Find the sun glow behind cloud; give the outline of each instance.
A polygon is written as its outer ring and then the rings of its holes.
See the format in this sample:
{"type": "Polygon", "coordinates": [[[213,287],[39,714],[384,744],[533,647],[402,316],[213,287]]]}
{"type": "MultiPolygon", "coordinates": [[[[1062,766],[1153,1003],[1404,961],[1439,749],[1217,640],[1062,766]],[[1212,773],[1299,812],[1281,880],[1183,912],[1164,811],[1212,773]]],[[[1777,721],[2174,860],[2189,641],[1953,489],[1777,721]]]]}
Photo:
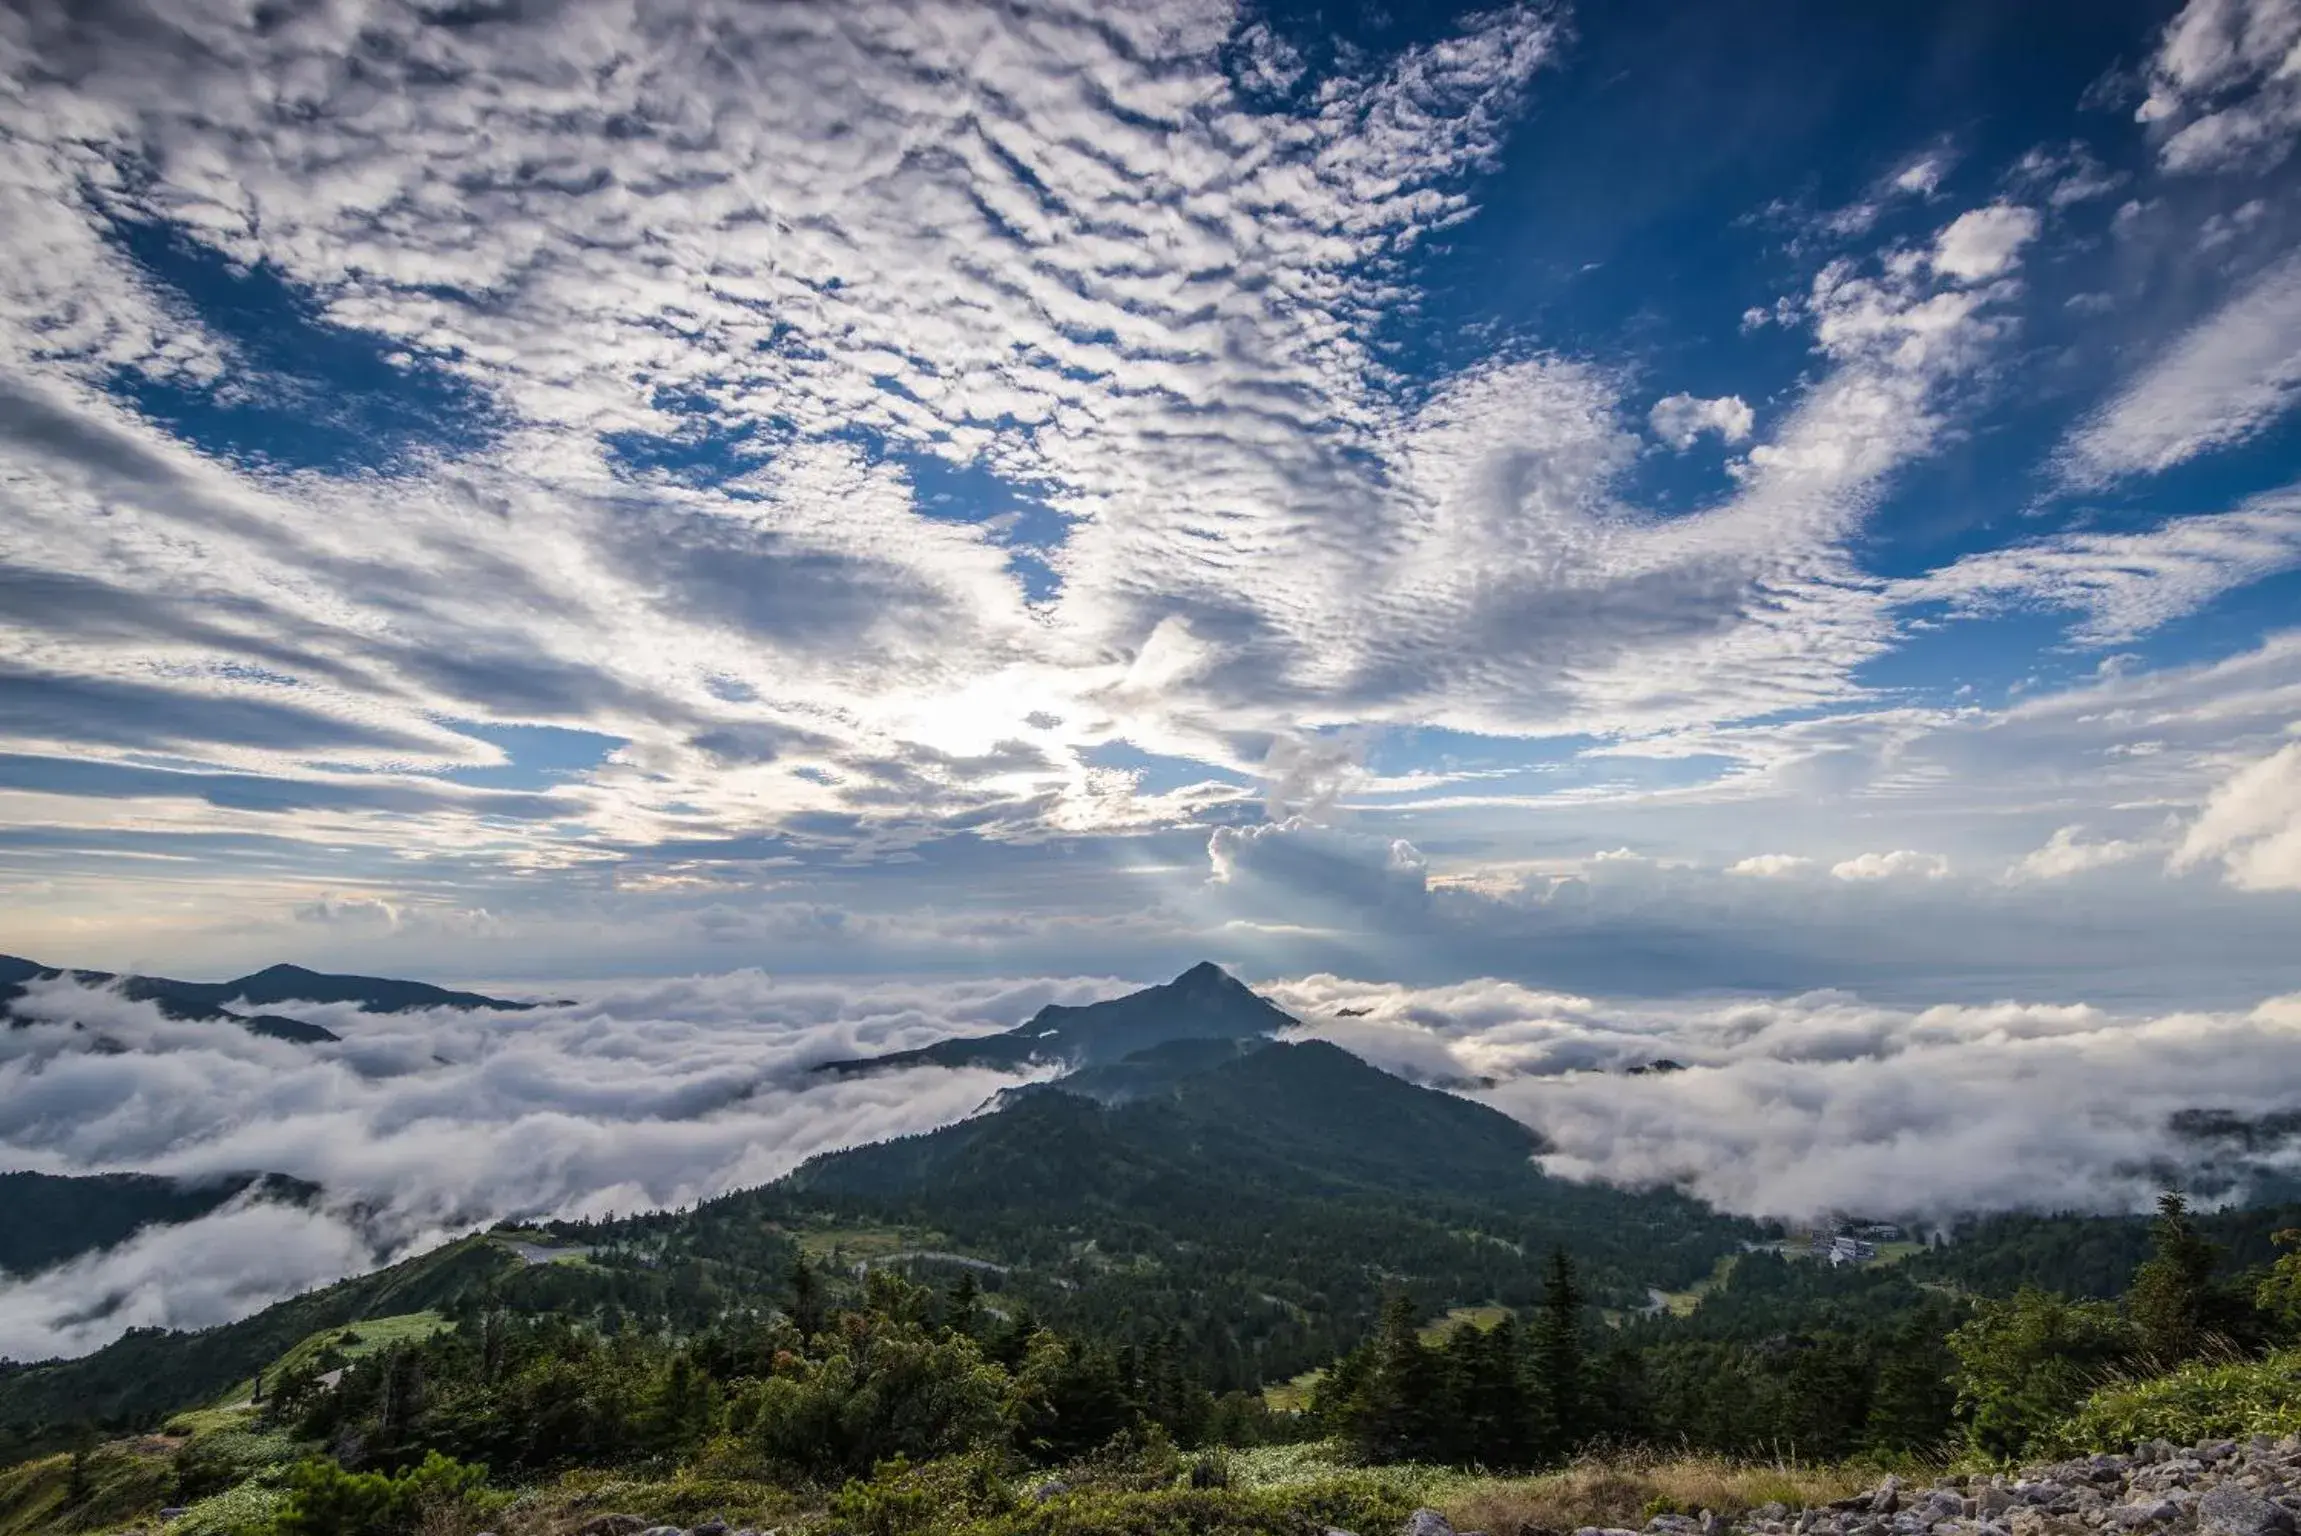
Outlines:
{"type": "Polygon", "coordinates": [[[1986,130],[1872,113],[1772,146],[1744,96],[1773,87],[1695,49],[1681,123],[1619,121],[1587,81],[1673,63],[1629,20],[1534,3],[1367,21],[1349,36],[1209,0],[1109,10],[1051,0],[1009,15],[967,5],[429,15],[379,6],[281,16],[139,5],[12,18],[0,32],[0,508],[0,919],[45,958],[214,969],[280,954],[439,973],[635,971],[758,959],[837,970],[1047,968],[1051,956],[1142,975],[1238,934],[1276,971],[1333,944],[1384,970],[1544,965],[1609,912],[1613,991],[1790,975],[1807,982],[1939,971],[1945,994],[2004,983],[1888,921],[1846,933],[1847,897],[1948,903],[1951,927],[2023,932],[2039,986],[2094,975],[2060,913],[2093,902],[2168,999],[2271,973],[2296,886],[2281,841],[2301,526],[2292,438],[2290,91],[2268,63],[2292,0],[2196,0],[2158,37],[2069,34],[2066,99],[1977,102],[1986,130]],[[1618,179],[1711,145],[1718,121],[1748,124],[1734,173],[1595,198],[1567,172],[1610,152],[1618,179]],[[2148,57],[2127,122],[2079,104],[2117,52],[2148,57]],[[1783,938],[1751,953],[1738,902],[1837,945],[1783,938]]]}

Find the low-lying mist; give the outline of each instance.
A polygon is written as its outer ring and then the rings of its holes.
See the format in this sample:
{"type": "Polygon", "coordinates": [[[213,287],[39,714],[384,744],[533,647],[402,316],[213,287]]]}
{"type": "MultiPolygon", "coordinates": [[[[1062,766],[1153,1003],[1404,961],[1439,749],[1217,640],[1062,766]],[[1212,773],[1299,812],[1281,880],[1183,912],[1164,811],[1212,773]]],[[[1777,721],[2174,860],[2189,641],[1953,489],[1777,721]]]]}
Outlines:
{"type": "MultiPolygon", "coordinates": [[[[66,981],[41,984],[17,1009],[34,1023],[0,1031],[0,1165],[58,1173],[133,1170],[193,1178],[243,1170],[279,1171],[322,1185],[324,1199],[306,1208],[250,1198],[41,1273],[0,1279],[0,1356],[29,1360],[96,1349],[131,1326],[205,1327],[502,1217],[587,1216],[679,1205],[771,1180],[813,1154],[963,1119],[1017,1078],[988,1070],[921,1069],[868,1077],[819,1077],[817,1064],[1012,1026],[1048,1002],[1079,1003],[1129,990],[1111,978],[933,983],[793,983],[747,972],[578,989],[577,1001],[523,1012],[366,1014],[347,1006],[291,1008],[344,1037],[318,1046],[263,1039],[224,1024],[171,1022],[151,1006],[66,981]]],[[[2173,1167],[2194,1167],[2217,1150],[2175,1130],[2178,1111],[2210,1108],[2248,1117],[2294,1106],[2290,1066],[2301,1040],[2301,999],[2277,999],[2243,1012],[2121,1016],[2076,1003],[1887,1009],[1841,993],[1655,1004],[1590,1000],[1486,980],[1420,990],[1320,975],[1261,987],[1317,1034],[1403,1075],[1456,1089],[1535,1125],[1551,1142],[1546,1167],[1565,1177],[1680,1184],[1727,1210],[1794,1219],[1836,1209],[1939,1221],[1983,1209],[2139,1209],[2173,1167]]],[[[2254,1148],[2249,1173],[2301,1165],[2291,1150],[2254,1148]]]]}

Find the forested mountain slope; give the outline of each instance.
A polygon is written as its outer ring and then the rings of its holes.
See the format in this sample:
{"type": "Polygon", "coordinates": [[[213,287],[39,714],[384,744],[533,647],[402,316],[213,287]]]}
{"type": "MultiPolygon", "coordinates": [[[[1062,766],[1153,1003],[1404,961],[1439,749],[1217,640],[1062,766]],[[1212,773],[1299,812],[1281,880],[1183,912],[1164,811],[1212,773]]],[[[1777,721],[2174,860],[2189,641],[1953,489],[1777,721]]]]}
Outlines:
{"type": "Polygon", "coordinates": [[[317,1195],[317,1186],[282,1176],[250,1173],[199,1181],[129,1173],[70,1176],[21,1171],[0,1173],[0,1272],[24,1273],[122,1242],[146,1226],[181,1223],[209,1213],[255,1187],[262,1198],[302,1201],[317,1195]]]}

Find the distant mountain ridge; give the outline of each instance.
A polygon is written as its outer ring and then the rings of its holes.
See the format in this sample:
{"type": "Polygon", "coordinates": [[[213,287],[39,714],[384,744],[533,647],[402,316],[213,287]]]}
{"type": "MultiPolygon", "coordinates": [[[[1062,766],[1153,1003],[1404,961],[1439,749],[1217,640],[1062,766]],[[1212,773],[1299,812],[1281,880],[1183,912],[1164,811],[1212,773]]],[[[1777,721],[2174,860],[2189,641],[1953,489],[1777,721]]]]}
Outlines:
{"type": "Polygon", "coordinates": [[[976,1066],[1015,1070],[1037,1065],[1059,1065],[1073,1070],[1115,1067],[1144,1052],[1180,1041],[1257,1042],[1299,1022],[1212,962],[1201,962],[1167,983],[1087,1005],[1049,1004],[1016,1028],[989,1036],[957,1038],[883,1056],[828,1062],[816,1070],[841,1075],[918,1066],[976,1066]]]}
{"type": "Polygon", "coordinates": [[[295,1204],[317,1200],[319,1185],[276,1174],[240,1173],[209,1179],[182,1179],[139,1173],[61,1175],[14,1170],[0,1173],[0,1274],[33,1272],[120,1243],[146,1227],[174,1225],[199,1219],[252,1190],[255,1198],[295,1204]]]}
{"type": "Polygon", "coordinates": [[[392,1013],[435,1007],[517,1012],[536,1005],[404,980],[320,972],[284,963],[224,982],[191,982],[168,977],[52,967],[16,956],[0,955],[0,1018],[23,1024],[14,1006],[35,982],[66,977],[90,987],[116,987],[123,996],[153,1003],[169,1018],[205,1022],[231,1022],[257,1035],[300,1043],[317,1043],[341,1038],[322,1026],[284,1015],[241,1011],[227,1005],[243,1002],[261,1008],[294,1002],[356,1004],[367,1012],[392,1013]]]}
{"type": "Polygon", "coordinates": [[[1124,998],[1043,1009],[1017,1029],[827,1068],[860,1072],[912,1065],[1054,1066],[1068,1075],[1004,1092],[972,1118],[928,1132],[820,1155],[773,1183],[676,1211],[534,1226],[585,1259],[581,1266],[537,1262],[516,1243],[467,1241],[218,1328],[174,1336],[139,1330],[85,1358],[0,1373],[0,1426],[150,1415],[205,1400],[317,1328],[388,1311],[472,1304],[595,1319],[611,1305],[702,1327],[726,1309],[781,1305],[792,1260],[809,1248],[848,1279],[876,1262],[992,1276],[999,1303],[1105,1337],[1161,1338],[1222,1318],[1225,1381],[1282,1381],[1331,1359],[1370,1329],[1386,1292],[1402,1285],[1444,1304],[1531,1306],[1551,1247],[1568,1249],[1601,1304],[1633,1307],[1655,1286],[1690,1286],[1761,1231],[1674,1189],[1631,1190],[1552,1177],[1540,1168],[1541,1133],[1484,1104],[1385,1072],[1327,1041],[1272,1039],[1296,1020],[1209,963],[1124,998]]]}

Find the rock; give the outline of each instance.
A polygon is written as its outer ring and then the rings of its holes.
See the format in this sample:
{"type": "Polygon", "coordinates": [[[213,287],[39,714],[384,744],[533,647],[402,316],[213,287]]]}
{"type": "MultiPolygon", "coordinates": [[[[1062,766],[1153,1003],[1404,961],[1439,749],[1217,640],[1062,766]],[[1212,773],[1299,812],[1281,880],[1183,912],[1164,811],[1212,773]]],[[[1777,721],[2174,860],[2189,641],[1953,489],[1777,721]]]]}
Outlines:
{"type": "Polygon", "coordinates": [[[1032,1489],[1030,1497],[1035,1501],[1044,1502],[1071,1492],[1070,1485],[1058,1478],[1052,1478],[1041,1483],[1032,1489]]]}
{"type": "Polygon", "coordinates": [[[670,1525],[660,1525],[645,1528],[637,1536],[687,1536],[686,1531],[682,1528],[670,1525]]]}
{"type": "Polygon", "coordinates": [[[1777,1501],[1770,1501],[1749,1511],[1750,1518],[1762,1521],[1778,1521],[1787,1517],[1789,1512],[1785,1505],[1777,1501]]]}
{"type": "Polygon", "coordinates": [[[1889,1474],[1871,1496],[1868,1507],[1873,1513],[1891,1515],[1901,1507],[1900,1495],[1901,1481],[1895,1476],[1889,1474]]]}
{"type": "Polygon", "coordinates": [[[2025,1505],[2014,1509],[2006,1520],[2011,1536],[2078,1536],[2086,1529],[2082,1524],[2068,1516],[2037,1505],[2025,1505]]]}
{"type": "Polygon", "coordinates": [[[2158,1498],[2144,1500],[2119,1506],[2109,1512],[2109,1522],[2121,1529],[2130,1530],[2168,1522],[2177,1517],[2181,1506],[2170,1499],[2158,1498]]]}
{"type": "Polygon", "coordinates": [[[1964,1518],[1967,1501],[1965,1496],[1956,1489],[1943,1487],[1929,1491],[1923,1501],[1924,1508],[1932,1514],[1936,1520],[1964,1518]]]}
{"type": "Polygon", "coordinates": [[[1994,1483],[1985,1485],[1976,1491],[1977,1514],[1986,1519],[1993,1519],[2007,1513],[2013,1506],[2013,1496],[2002,1486],[1994,1483]]]}
{"type": "Polygon", "coordinates": [[[2258,1494],[2241,1487],[2224,1484],[2203,1494],[2195,1504],[2198,1536],[2278,1536],[2293,1529],[2293,1514],[2258,1494]]]}
{"type": "Polygon", "coordinates": [[[158,1518],[164,1521],[171,1521],[181,1517],[187,1512],[187,1507],[179,1506],[164,1507],[158,1511],[158,1518]]]}
{"type": "Polygon", "coordinates": [[[1356,1536],[1356,1533],[1347,1531],[1336,1527],[1327,1527],[1321,1532],[1321,1536],[1356,1536]]]}
{"type": "Polygon", "coordinates": [[[611,1513],[593,1517],[578,1527],[577,1536],[636,1536],[648,1528],[648,1522],[639,1517],[627,1514],[611,1513]]]}
{"type": "Polygon", "coordinates": [[[1444,1515],[1435,1509],[1426,1507],[1416,1509],[1409,1518],[1405,1528],[1405,1536],[1457,1536],[1452,1527],[1444,1515]]]}
{"type": "Polygon", "coordinates": [[[1700,1512],[1698,1528],[1702,1536],[1728,1536],[1729,1525],[1726,1519],[1706,1509],[1700,1512]]]}
{"type": "Polygon", "coordinates": [[[690,1528],[689,1536],[727,1536],[729,1527],[722,1519],[714,1518],[690,1528]]]}

